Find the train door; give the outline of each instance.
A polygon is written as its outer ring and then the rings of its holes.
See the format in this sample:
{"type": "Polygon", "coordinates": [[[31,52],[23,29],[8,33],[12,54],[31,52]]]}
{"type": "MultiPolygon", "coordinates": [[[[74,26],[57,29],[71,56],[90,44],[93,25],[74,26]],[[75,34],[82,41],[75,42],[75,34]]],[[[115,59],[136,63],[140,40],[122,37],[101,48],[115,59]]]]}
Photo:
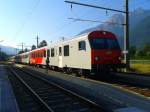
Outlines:
{"type": "Polygon", "coordinates": [[[59,56],[58,62],[59,60],[59,67],[62,68],[63,67],[62,60],[62,47],[63,46],[59,47],[59,55],[58,58],[59,56]]]}
{"type": "Polygon", "coordinates": [[[47,49],[47,53],[46,60],[46,64],[47,66],[50,65],[50,51],[51,50],[47,49]]]}

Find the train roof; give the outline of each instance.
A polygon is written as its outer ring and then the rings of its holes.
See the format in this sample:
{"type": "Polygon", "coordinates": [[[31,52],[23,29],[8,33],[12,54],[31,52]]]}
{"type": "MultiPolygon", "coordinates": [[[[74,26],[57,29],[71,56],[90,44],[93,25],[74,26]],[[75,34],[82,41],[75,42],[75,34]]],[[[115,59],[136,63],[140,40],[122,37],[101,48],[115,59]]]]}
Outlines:
{"type": "Polygon", "coordinates": [[[43,49],[48,47],[48,45],[40,48],[37,48],[33,50],[29,51],[31,52],[43,49]]]}
{"type": "Polygon", "coordinates": [[[37,51],[48,47],[51,46],[55,46],[61,44],[59,43],[64,44],[71,41],[79,40],[83,39],[88,36],[92,34],[93,32],[93,34],[97,32],[103,32],[108,33],[114,35],[114,34],[108,31],[100,30],[96,30],[94,31],[93,31],[85,33],[78,35],[75,36],[67,40],[55,42],[55,43],[48,44],[48,45],[43,47],[32,50],[31,51],[20,54],[19,55],[27,54],[31,52],[37,51]]]}
{"type": "Polygon", "coordinates": [[[17,55],[19,56],[20,55],[25,55],[29,53],[30,51],[26,52],[23,53],[17,55]]]}
{"type": "Polygon", "coordinates": [[[64,44],[71,41],[83,39],[88,36],[92,34],[93,32],[93,34],[97,32],[103,32],[108,33],[114,35],[114,34],[108,31],[100,30],[97,30],[93,31],[85,33],[78,35],[75,36],[67,40],[61,41],[56,42],[49,45],[47,46],[53,46],[57,45],[61,43],[62,44],[64,44]]]}

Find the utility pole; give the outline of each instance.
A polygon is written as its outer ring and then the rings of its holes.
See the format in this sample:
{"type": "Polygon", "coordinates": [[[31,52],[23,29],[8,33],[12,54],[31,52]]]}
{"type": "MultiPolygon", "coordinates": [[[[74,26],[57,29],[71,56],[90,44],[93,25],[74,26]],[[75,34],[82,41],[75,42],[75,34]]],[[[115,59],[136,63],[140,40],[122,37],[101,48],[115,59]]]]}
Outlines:
{"type": "Polygon", "coordinates": [[[126,9],[125,13],[126,11],[125,17],[124,21],[125,19],[125,23],[123,24],[125,24],[124,28],[125,26],[124,31],[124,61],[128,70],[130,67],[130,57],[129,53],[130,55],[129,50],[129,8],[128,4],[129,6],[128,0],[125,0],[125,11],[126,9]]]}
{"type": "Polygon", "coordinates": [[[22,49],[23,52],[24,43],[21,43],[22,49]]]}
{"type": "Polygon", "coordinates": [[[25,43],[21,42],[23,43],[19,43],[21,44],[17,46],[21,46],[22,50],[22,53],[24,48],[25,43]]]}
{"type": "Polygon", "coordinates": [[[39,44],[39,39],[38,34],[36,38],[37,42],[37,49],[39,44]]]}
{"type": "Polygon", "coordinates": [[[83,6],[88,7],[99,9],[106,10],[106,11],[110,11],[117,12],[125,14],[125,20],[124,18],[125,22],[123,25],[124,25],[124,52],[123,50],[124,56],[124,61],[128,70],[130,67],[130,62],[129,47],[129,2],[128,1],[130,0],[125,0],[125,11],[115,9],[109,8],[98,6],[87,4],[77,2],[73,1],[69,1],[67,0],[64,2],[69,3],[71,4],[71,8],[72,8],[72,4],[83,6]]]}

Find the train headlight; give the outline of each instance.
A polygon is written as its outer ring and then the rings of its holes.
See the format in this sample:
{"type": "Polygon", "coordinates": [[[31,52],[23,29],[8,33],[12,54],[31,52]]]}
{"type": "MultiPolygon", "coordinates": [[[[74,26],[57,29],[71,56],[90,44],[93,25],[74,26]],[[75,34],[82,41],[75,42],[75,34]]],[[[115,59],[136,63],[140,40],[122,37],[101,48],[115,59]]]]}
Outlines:
{"type": "Polygon", "coordinates": [[[99,59],[100,58],[96,56],[94,59],[96,60],[94,61],[98,61],[99,59]]]}

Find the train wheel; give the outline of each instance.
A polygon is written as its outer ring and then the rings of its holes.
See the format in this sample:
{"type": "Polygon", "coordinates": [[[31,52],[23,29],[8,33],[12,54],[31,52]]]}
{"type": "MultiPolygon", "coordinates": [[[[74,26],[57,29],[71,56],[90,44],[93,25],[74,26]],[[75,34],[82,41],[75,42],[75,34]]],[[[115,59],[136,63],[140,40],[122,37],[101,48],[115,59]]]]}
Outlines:
{"type": "Polygon", "coordinates": [[[72,69],[71,68],[67,68],[67,74],[72,74],[72,69]]]}
{"type": "Polygon", "coordinates": [[[90,73],[88,70],[84,70],[83,73],[84,77],[87,78],[90,73]]]}
{"type": "Polygon", "coordinates": [[[77,72],[76,76],[81,77],[83,74],[83,70],[81,69],[80,68],[77,72]]]}
{"type": "Polygon", "coordinates": [[[64,68],[62,69],[63,73],[67,73],[66,68],[64,68]]]}

